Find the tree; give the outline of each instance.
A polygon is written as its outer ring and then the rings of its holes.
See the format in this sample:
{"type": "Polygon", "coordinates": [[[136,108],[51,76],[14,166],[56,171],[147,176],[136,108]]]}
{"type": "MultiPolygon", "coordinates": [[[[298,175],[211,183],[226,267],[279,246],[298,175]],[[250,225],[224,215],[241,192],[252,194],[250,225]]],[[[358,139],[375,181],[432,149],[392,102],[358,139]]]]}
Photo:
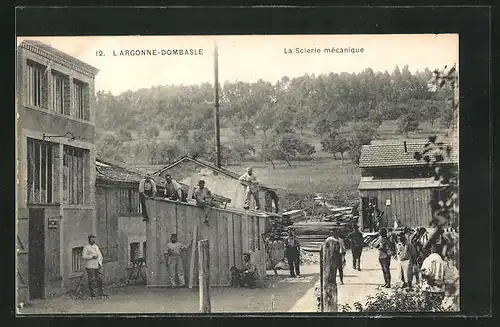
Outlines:
{"type": "Polygon", "coordinates": [[[376,128],[373,124],[365,123],[359,123],[353,125],[353,130],[351,138],[349,142],[350,149],[349,152],[351,160],[358,164],[360,159],[361,151],[362,146],[370,144],[377,134],[376,128]]]}
{"type": "Polygon", "coordinates": [[[342,161],[344,158],[344,154],[350,147],[349,140],[341,133],[333,131],[324,138],[321,142],[324,151],[331,153],[335,156],[336,153],[340,153],[342,161]]]}
{"type": "Polygon", "coordinates": [[[398,131],[405,134],[406,138],[407,137],[409,132],[414,132],[418,130],[419,126],[419,114],[413,111],[408,111],[407,113],[401,116],[398,120],[398,131]]]}
{"type": "Polygon", "coordinates": [[[426,116],[429,121],[431,124],[431,126],[434,126],[434,123],[439,116],[440,112],[440,109],[438,104],[434,101],[427,101],[426,104],[427,104],[425,108],[426,110],[426,116]]]}
{"type": "Polygon", "coordinates": [[[256,122],[260,130],[262,130],[264,134],[264,138],[267,138],[267,131],[271,129],[273,127],[274,123],[274,113],[273,108],[269,103],[265,103],[262,107],[258,112],[256,118],[256,122]]]}
{"type": "Polygon", "coordinates": [[[237,123],[236,130],[237,134],[241,136],[242,137],[245,144],[248,138],[256,135],[255,128],[254,124],[248,120],[244,120],[237,123]]]}

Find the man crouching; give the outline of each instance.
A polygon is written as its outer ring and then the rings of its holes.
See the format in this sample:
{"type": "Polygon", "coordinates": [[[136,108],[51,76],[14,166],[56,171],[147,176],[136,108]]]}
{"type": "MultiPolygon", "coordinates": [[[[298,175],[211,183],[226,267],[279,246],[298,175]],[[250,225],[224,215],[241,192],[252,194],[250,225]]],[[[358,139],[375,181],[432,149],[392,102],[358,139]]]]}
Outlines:
{"type": "Polygon", "coordinates": [[[243,268],[240,274],[240,285],[243,286],[247,286],[250,288],[255,288],[256,284],[256,281],[258,277],[256,266],[256,265],[250,262],[250,254],[248,253],[244,253],[243,258],[244,259],[243,268]]]}

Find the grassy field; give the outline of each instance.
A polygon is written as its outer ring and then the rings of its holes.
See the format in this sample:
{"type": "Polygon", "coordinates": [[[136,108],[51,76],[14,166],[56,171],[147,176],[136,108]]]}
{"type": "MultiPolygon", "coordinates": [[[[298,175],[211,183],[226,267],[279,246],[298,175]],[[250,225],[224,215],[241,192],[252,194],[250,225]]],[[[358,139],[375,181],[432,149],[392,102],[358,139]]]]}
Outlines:
{"type": "MultiPolygon", "coordinates": [[[[314,145],[316,149],[313,160],[307,161],[293,161],[290,168],[285,161],[276,161],[274,169],[270,162],[247,162],[231,165],[227,168],[237,173],[243,173],[248,165],[253,167],[260,181],[264,184],[278,188],[283,198],[291,193],[295,193],[295,197],[284,203],[284,205],[292,205],[293,200],[308,195],[321,193],[334,199],[334,203],[341,206],[350,205],[359,198],[357,189],[360,177],[360,171],[356,164],[347,159],[343,161],[334,158],[332,154],[322,151],[320,138],[307,129],[301,136],[308,142],[314,145]]],[[[444,133],[436,126],[432,126],[428,123],[421,124],[419,132],[411,133],[407,137],[397,132],[397,121],[386,121],[378,128],[378,138],[371,143],[389,143],[402,142],[402,140],[415,141],[425,141],[429,135],[444,133]]],[[[231,128],[221,128],[221,145],[228,144],[239,137],[231,128]]],[[[265,134],[261,131],[257,131],[254,137],[247,139],[247,143],[255,146],[257,152],[265,134]]],[[[135,168],[151,172],[163,167],[142,165],[135,168]]],[[[163,131],[159,134],[161,139],[169,139],[172,135],[167,131],[163,131]]],[[[349,124],[344,132],[349,132],[349,124]]]]}

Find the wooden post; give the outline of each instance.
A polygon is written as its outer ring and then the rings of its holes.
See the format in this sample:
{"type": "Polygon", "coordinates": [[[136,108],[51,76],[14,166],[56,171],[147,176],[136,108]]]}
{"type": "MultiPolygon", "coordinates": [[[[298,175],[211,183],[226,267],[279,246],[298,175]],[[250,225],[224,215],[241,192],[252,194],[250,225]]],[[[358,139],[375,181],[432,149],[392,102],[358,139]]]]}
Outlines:
{"type": "Polygon", "coordinates": [[[334,251],[334,247],[335,243],[339,241],[332,237],[328,237],[325,241],[323,247],[323,284],[322,294],[324,305],[324,312],[337,312],[338,310],[337,304],[338,300],[337,295],[336,273],[337,267],[338,257],[340,253],[334,251]]]}
{"type": "Polygon", "coordinates": [[[198,225],[196,223],[194,226],[193,239],[192,244],[189,271],[189,273],[188,288],[192,289],[191,288],[193,287],[195,274],[194,272],[197,242],[198,225]]]}
{"type": "Polygon", "coordinates": [[[324,312],[324,308],[323,285],[323,277],[324,273],[323,269],[323,245],[321,245],[319,256],[320,264],[320,312],[324,312]]]}
{"type": "Polygon", "coordinates": [[[210,288],[210,262],[209,241],[206,239],[198,242],[199,264],[199,283],[200,313],[211,313],[210,288]]]}

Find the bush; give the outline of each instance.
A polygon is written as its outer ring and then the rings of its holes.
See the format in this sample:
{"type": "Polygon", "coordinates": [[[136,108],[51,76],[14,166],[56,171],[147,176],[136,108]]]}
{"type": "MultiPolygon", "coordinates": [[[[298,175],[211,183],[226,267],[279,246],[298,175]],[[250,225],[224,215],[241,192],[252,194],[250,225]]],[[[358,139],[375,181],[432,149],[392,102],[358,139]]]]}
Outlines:
{"type": "Polygon", "coordinates": [[[353,303],[354,309],[349,305],[343,305],[339,308],[341,312],[350,312],[354,311],[361,312],[419,312],[444,311],[441,307],[441,303],[435,302],[432,303],[426,302],[422,291],[418,288],[411,290],[401,288],[397,288],[393,292],[389,293],[379,288],[374,296],[368,296],[366,303],[364,305],[359,302],[353,303]]]}

